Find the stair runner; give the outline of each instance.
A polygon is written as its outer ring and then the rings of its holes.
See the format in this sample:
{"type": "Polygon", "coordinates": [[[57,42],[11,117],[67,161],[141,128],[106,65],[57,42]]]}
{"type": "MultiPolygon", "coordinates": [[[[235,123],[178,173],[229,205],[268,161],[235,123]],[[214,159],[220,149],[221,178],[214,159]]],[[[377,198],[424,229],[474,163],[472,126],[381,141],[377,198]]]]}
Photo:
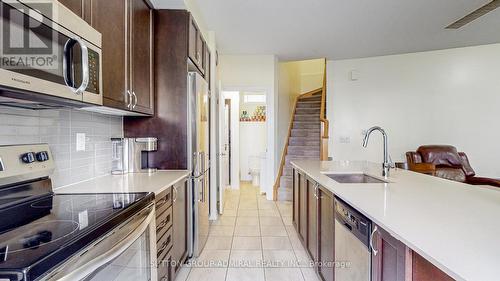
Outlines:
{"type": "Polygon", "coordinates": [[[292,201],[293,186],[291,161],[301,159],[320,159],[320,127],[321,95],[311,97],[298,99],[295,112],[293,119],[293,124],[288,142],[288,149],[285,158],[285,163],[278,187],[278,192],[277,199],[281,201],[292,201]]]}

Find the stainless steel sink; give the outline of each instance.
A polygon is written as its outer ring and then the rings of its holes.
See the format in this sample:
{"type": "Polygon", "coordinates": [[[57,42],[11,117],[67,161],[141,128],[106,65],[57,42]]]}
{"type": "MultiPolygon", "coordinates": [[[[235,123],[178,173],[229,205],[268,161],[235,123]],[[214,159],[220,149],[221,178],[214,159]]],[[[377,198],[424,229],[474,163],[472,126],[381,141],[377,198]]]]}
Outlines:
{"type": "Polygon", "coordinates": [[[356,174],[326,174],[326,175],[334,180],[339,183],[387,183],[387,182],[376,178],[365,174],[358,173],[356,174]]]}

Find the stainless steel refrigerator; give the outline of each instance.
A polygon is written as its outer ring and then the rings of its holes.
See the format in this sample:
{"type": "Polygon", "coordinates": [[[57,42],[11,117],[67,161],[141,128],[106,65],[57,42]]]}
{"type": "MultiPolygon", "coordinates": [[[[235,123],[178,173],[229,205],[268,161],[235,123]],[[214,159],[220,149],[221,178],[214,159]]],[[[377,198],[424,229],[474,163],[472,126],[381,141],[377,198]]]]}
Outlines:
{"type": "Polygon", "coordinates": [[[205,245],[209,234],[209,148],[209,96],[208,85],[202,76],[195,72],[189,72],[188,75],[188,119],[188,167],[190,167],[192,172],[189,191],[189,208],[188,213],[191,220],[188,224],[189,227],[188,232],[190,237],[189,256],[194,257],[198,257],[205,245]]]}

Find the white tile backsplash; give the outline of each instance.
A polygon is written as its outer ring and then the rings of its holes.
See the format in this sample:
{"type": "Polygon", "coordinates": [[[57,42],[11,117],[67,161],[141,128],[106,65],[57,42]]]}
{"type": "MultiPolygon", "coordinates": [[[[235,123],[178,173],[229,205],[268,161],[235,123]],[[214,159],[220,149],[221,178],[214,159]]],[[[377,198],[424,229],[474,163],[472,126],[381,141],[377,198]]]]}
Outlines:
{"type": "Polygon", "coordinates": [[[110,116],[71,109],[47,110],[37,111],[5,107],[0,107],[0,145],[5,145],[39,143],[49,143],[56,165],[56,170],[52,177],[55,188],[110,173],[111,167],[111,146],[110,137],[123,137],[123,117],[110,116]],[[76,151],[76,133],[84,133],[86,137],[85,151],[76,151]]]}

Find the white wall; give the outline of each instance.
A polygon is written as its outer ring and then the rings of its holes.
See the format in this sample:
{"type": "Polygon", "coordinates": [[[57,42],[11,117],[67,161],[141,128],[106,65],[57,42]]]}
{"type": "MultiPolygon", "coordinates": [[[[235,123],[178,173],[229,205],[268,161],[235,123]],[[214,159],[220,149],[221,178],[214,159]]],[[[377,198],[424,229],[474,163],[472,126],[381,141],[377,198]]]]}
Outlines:
{"type": "Polygon", "coordinates": [[[246,181],[252,180],[251,175],[249,174],[251,167],[260,168],[260,160],[259,158],[263,152],[264,154],[267,144],[267,137],[266,122],[240,122],[240,169],[240,174],[241,180],[246,181]]]}
{"type": "Polygon", "coordinates": [[[276,173],[275,146],[276,148],[275,140],[276,136],[275,123],[277,111],[275,101],[275,93],[277,93],[277,63],[275,55],[220,55],[219,60],[218,74],[221,89],[225,91],[265,91],[267,94],[267,133],[268,138],[267,147],[267,155],[268,163],[271,163],[267,179],[261,180],[261,184],[266,191],[268,199],[272,198],[272,187],[276,173]]]}
{"type": "Polygon", "coordinates": [[[427,52],[349,60],[328,61],[328,117],[331,123],[330,155],[337,159],[365,159],[382,162],[382,148],[381,135],[373,136],[367,149],[361,148],[362,130],[374,125],[379,125],[386,129],[389,137],[389,149],[394,161],[404,160],[404,153],[424,144],[450,144],[467,153],[473,167],[479,175],[500,177],[500,167],[497,162],[500,152],[498,124],[500,120],[500,44],[427,52]],[[357,81],[350,81],[350,73],[354,69],[360,74],[357,81]]]}

